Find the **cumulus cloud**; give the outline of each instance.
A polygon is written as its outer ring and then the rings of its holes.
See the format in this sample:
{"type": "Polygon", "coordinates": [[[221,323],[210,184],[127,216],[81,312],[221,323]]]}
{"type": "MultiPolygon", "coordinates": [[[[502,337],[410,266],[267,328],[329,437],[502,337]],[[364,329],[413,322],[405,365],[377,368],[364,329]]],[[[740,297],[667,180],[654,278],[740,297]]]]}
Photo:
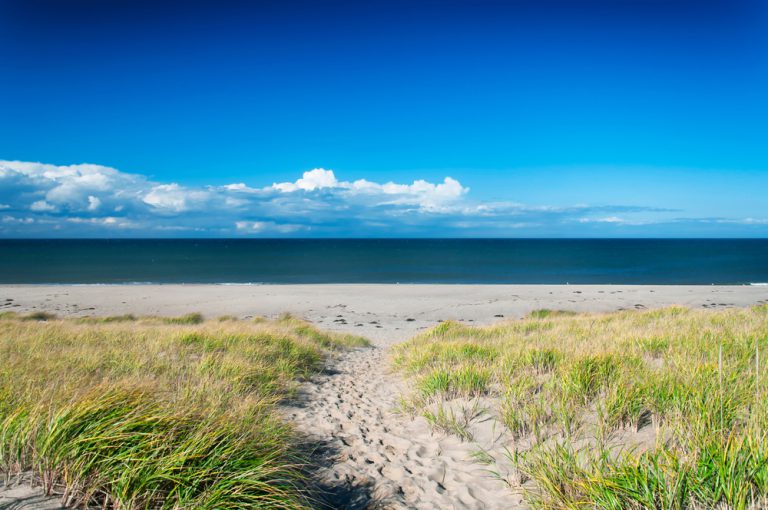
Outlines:
{"type": "Polygon", "coordinates": [[[79,236],[142,235],[197,236],[512,236],[573,235],[607,232],[614,228],[621,232],[659,224],[680,224],[686,221],[744,228],[764,228],[768,221],[758,218],[682,219],[668,216],[676,210],[619,205],[528,206],[512,200],[489,202],[472,200],[469,188],[449,175],[436,182],[420,179],[409,182],[378,182],[366,179],[343,180],[331,169],[317,168],[306,171],[294,181],[260,184],[234,183],[221,186],[189,186],[175,182],[159,182],[142,175],[93,164],[58,165],[0,160],[0,209],[6,213],[0,219],[0,236],[79,236]]]}
{"type": "Polygon", "coordinates": [[[40,200],[33,202],[30,206],[30,210],[36,212],[48,212],[55,211],[56,207],[44,200],[40,200]]]}
{"type": "Polygon", "coordinates": [[[177,213],[188,211],[202,206],[209,199],[209,193],[205,191],[187,189],[175,183],[170,184],[163,184],[152,186],[148,193],[143,197],[143,202],[159,210],[177,213]]]}
{"type": "Polygon", "coordinates": [[[292,224],[279,224],[269,221],[237,221],[235,224],[238,231],[249,233],[280,233],[284,234],[296,232],[304,230],[308,230],[308,227],[302,225],[292,224]]]}
{"type": "Polygon", "coordinates": [[[148,182],[144,176],[122,172],[106,166],[86,164],[59,166],[48,164],[14,161],[0,161],[0,200],[16,208],[31,209],[35,212],[51,212],[58,211],[63,214],[77,214],[97,209],[103,202],[123,206],[138,201],[147,188],[148,182]]]}
{"type": "Polygon", "coordinates": [[[317,168],[303,173],[303,177],[292,183],[288,182],[273,184],[273,188],[283,192],[291,192],[299,190],[312,191],[316,189],[329,188],[338,187],[339,184],[335,176],[333,171],[317,168]]]}
{"type": "Polygon", "coordinates": [[[31,224],[35,222],[34,218],[28,217],[20,217],[22,218],[8,215],[4,215],[0,221],[7,224],[21,224],[26,225],[31,224]]]}
{"type": "Polygon", "coordinates": [[[101,204],[101,200],[97,197],[89,194],[88,199],[88,209],[89,211],[93,211],[97,210],[100,206],[101,204]]]}
{"type": "MultiPolygon", "coordinates": [[[[456,180],[448,177],[437,183],[419,180],[408,183],[339,180],[333,170],[317,168],[304,172],[297,180],[258,187],[237,183],[220,186],[189,187],[175,182],[156,182],[143,175],[127,173],[106,166],[83,164],[59,166],[50,164],[14,161],[0,161],[0,201],[2,209],[25,210],[39,227],[38,234],[55,227],[59,231],[91,228],[94,233],[116,228],[135,230],[136,235],[154,232],[186,232],[197,235],[285,235],[301,233],[342,234],[351,230],[361,234],[373,226],[381,231],[396,230],[401,223],[414,229],[421,222],[415,217],[456,213],[460,198],[469,191],[456,180]],[[406,220],[402,219],[403,214],[414,216],[406,220]]],[[[25,233],[6,229],[2,233],[25,233]]]]}
{"type": "MultiPolygon", "coordinates": [[[[303,173],[302,177],[294,182],[275,183],[264,191],[275,190],[285,193],[290,193],[299,191],[332,190],[347,198],[360,197],[370,198],[375,197],[383,198],[379,205],[394,204],[416,205],[426,209],[436,209],[446,204],[454,202],[470,190],[451,177],[445,177],[443,182],[435,184],[422,180],[416,180],[409,184],[400,184],[392,182],[378,183],[363,179],[352,181],[339,181],[332,170],[317,168],[303,173]]],[[[229,189],[244,189],[244,184],[232,184],[229,189]]]]}
{"type": "Polygon", "coordinates": [[[99,226],[103,226],[111,228],[129,229],[137,226],[130,220],[125,218],[121,218],[110,216],[105,217],[94,217],[90,218],[74,217],[66,218],[65,221],[72,224],[99,226]]]}

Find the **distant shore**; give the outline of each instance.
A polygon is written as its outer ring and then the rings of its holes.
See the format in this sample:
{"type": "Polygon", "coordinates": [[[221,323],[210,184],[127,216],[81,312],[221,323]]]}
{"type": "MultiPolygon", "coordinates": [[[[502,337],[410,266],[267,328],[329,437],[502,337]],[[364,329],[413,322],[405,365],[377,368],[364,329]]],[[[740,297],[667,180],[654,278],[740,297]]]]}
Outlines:
{"type": "Polygon", "coordinates": [[[626,309],[655,308],[674,305],[715,309],[750,306],[768,302],[768,286],[586,285],[440,285],[346,284],[284,285],[0,285],[0,311],[32,312],[45,311],[64,316],[112,315],[131,313],[138,315],[178,315],[197,311],[209,318],[224,315],[270,317],[287,312],[300,316],[326,329],[359,333],[385,345],[406,339],[419,330],[436,325],[439,321],[454,320],[473,324],[485,324],[522,316],[533,310],[545,308],[589,312],[605,312],[626,309]]]}

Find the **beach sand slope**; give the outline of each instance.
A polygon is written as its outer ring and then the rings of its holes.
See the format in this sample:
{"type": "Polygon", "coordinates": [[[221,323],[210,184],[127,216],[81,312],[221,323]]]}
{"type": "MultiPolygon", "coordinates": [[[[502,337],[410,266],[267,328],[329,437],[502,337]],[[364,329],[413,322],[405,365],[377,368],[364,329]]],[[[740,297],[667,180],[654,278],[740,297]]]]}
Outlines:
{"type": "MultiPolygon", "coordinates": [[[[315,474],[331,505],[341,508],[508,508],[523,507],[522,499],[484,465],[473,461],[479,450],[490,452],[503,470],[503,447],[506,441],[492,417],[481,414],[473,420],[471,441],[434,431],[424,418],[397,411],[399,397],[408,390],[403,381],[388,371],[387,348],[447,319],[469,324],[486,324],[520,317],[539,308],[588,312],[647,309],[675,305],[713,309],[750,306],[768,302],[768,286],[581,286],[521,285],[277,285],[243,286],[205,285],[45,286],[0,286],[0,311],[30,312],[43,311],[69,316],[134,314],[170,316],[199,311],[208,317],[231,314],[242,318],[293,313],[325,329],[360,334],[372,340],[373,346],[339,354],[329,359],[325,371],[303,386],[297,400],[284,408],[284,415],[316,445],[326,464],[315,474]]],[[[46,500],[26,485],[0,491],[0,503],[13,508],[45,509],[57,508],[55,500],[46,500]]]]}

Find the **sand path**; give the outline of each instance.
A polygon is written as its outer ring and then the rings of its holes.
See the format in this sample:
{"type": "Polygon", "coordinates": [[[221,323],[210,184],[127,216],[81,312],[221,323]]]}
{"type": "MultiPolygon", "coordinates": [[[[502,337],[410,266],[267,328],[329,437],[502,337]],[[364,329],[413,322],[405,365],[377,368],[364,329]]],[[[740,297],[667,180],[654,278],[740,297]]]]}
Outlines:
{"type": "Polygon", "coordinates": [[[494,436],[491,417],[478,417],[475,431],[480,431],[472,441],[463,441],[455,436],[435,432],[425,419],[397,412],[396,406],[404,384],[394,376],[387,373],[387,346],[379,344],[373,347],[344,353],[329,360],[327,372],[302,387],[300,401],[286,409],[287,417],[303,432],[325,444],[331,463],[317,473],[319,481],[329,490],[329,504],[336,508],[488,509],[520,507],[520,497],[516,495],[485,466],[472,461],[472,455],[478,448],[500,450],[503,442],[501,437],[494,436]]]}

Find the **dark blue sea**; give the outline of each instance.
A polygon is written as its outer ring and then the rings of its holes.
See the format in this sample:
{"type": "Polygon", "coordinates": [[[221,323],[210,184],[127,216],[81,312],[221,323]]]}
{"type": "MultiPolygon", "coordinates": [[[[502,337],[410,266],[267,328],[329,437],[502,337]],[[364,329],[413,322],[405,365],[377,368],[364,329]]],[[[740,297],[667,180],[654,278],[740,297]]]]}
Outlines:
{"type": "Polygon", "coordinates": [[[201,283],[238,284],[279,283],[473,283],[496,284],[751,284],[768,282],[768,239],[669,240],[625,239],[336,239],[311,240],[303,239],[145,240],[0,240],[0,283],[120,284],[155,283],[201,283]]]}

